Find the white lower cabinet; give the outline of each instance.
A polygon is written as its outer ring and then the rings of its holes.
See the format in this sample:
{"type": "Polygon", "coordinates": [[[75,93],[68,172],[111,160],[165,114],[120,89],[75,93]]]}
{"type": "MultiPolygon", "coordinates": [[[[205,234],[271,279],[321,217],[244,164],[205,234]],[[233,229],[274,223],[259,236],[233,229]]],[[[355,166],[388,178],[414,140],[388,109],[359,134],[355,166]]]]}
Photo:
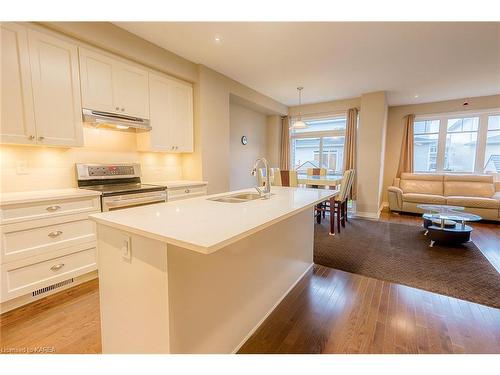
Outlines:
{"type": "Polygon", "coordinates": [[[1,302],[33,292],[37,290],[92,271],[97,268],[97,256],[95,244],[87,244],[84,248],[63,256],[52,258],[32,264],[22,265],[24,262],[15,262],[2,265],[2,298],[1,302]]]}
{"type": "Polygon", "coordinates": [[[184,199],[192,198],[202,196],[207,194],[207,185],[198,185],[196,186],[187,186],[172,188],[167,188],[167,201],[174,201],[184,199]]]}
{"type": "Polygon", "coordinates": [[[32,301],[70,284],[77,284],[74,279],[97,270],[97,239],[95,223],[87,218],[90,213],[100,212],[99,196],[94,195],[89,196],[70,196],[59,199],[54,198],[16,203],[1,203],[0,208],[1,217],[0,234],[1,247],[0,252],[0,277],[1,281],[0,298],[2,312],[10,310],[4,306],[6,302],[13,308],[32,301]]]}

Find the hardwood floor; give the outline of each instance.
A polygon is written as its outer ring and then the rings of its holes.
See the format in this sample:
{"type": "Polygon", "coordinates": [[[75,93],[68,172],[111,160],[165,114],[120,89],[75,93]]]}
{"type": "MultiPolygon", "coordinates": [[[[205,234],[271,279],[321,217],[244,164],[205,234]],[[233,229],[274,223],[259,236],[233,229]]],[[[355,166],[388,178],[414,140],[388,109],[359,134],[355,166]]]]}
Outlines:
{"type": "Polygon", "coordinates": [[[101,353],[98,280],[94,279],[70,289],[52,295],[20,308],[5,313],[0,316],[0,353],[7,353],[11,354],[39,352],[48,353],[101,353]]]}
{"type": "MultiPolygon", "coordinates": [[[[500,310],[388,282],[315,265],[312,271],[307,274],[243,346],[238,353],[500,353],[500,310]]],[[[101,353],[98,282],[94,280],[48,297],[0,316],[0,353],[42,350],[46,352],[65,353],[101,353]]],[[[473,240],[500,273],[500,228],[497,224],[478,223],[474,225],[473,240]]],[[[383,213],[381,220],[420,224],[420,217],[383,213]]]]}
{"type": "Polygon", "coordinates": [[[500,353],[500,310],[404,286],[315,265],[313,270],[292,291],[243,346],[238,353],[438,353],[500,353]]]}

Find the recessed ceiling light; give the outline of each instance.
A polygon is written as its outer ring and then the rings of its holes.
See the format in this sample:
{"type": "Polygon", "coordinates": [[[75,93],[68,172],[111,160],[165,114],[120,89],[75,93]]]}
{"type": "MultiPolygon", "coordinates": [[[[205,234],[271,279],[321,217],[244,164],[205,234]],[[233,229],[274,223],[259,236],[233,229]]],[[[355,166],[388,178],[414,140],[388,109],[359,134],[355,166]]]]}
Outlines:
{"type": "Polygon", "coordinates": [[[222,41],[222,37],[219,35],[215,35],[214,39],[215,43],[219,43],[219,45],[222,41]]]}
{"type": "Polygon", "coordinates": [[[413,96],[415,97],[413,98],[419,98],[419,95],[417,94],[413,96]]]}

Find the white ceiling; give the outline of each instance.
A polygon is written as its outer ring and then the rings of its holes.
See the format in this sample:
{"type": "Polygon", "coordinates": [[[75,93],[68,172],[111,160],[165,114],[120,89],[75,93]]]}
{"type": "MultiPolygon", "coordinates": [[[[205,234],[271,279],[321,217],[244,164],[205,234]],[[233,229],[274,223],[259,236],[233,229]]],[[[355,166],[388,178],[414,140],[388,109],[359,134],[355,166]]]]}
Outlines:
{"type": "Polygon", "coordinates": [[[495,94],[500,94],[500,23],[358,23],[350,22],[310,23],[276,22],[268,23],[244,22],[232,23],[212,22],[119,22],[115,24],[195,63],[201,63],[289,106],[298,104],[296,86],[304,86],[302,103],[310,103],[355,97],[367,92],[387,90],[390,105],[408,104],[495,94]],[[216,35],[222,38],[220,44],[215,41],[216,35]]]}

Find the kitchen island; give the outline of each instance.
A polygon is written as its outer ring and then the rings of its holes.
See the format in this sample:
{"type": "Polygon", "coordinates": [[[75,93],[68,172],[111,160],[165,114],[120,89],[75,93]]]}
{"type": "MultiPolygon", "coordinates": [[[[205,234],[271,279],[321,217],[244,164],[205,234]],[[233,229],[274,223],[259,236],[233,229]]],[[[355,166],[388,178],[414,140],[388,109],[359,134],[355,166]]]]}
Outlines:
{"type": "Polygon", "coordinates": [[[337,190],[273,187],[270,199],[235,199],[235,195],[251,197],[252,190],[226,193],[90,215],[98,223],[98,265],[99,269],[102,347],[104,353],[231,353],[237,350],[307,271],[312,265],[314,233],[313,211],[316,204],[335,197],[337,190]]]}

